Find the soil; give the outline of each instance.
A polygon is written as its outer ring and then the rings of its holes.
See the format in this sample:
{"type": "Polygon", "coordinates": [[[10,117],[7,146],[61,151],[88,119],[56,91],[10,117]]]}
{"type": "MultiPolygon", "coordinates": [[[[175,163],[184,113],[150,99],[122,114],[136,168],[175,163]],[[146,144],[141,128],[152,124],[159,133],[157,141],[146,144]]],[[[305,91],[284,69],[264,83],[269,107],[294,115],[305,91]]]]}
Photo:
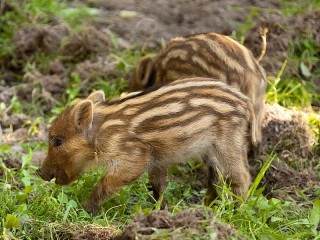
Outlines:
{"type": "Polygon", "coordinates": [[[52,229],[49,231],[54,231],[43,235],[46,237],[43,239],[52,239],[52,235],[54,239],[62,239],[83,240],[110,240],[112,239],[112,235],[114,235],[115,230],[111,227],[104,227],[97,225],[84,225],[86,226],[76,223],[70,223],[72,224],[58,225],[56,226],[52,229]]]}
{"type": "Polygon", "coordinates": [[[97,58],[92,59],[83,61],[83,62],[77,64],[73,72],[73,73],[78,75],[81,79],[83,79],[86,84],[91,83],[93,83],[97,78],[101,79],[106,78],[110,78],[115,77],[119,75],[119,71],[116,68],[118,61],[105,57],[98,56],[97,58]]]}
{"type": "Polygon", "coordinates": [[[102,10],[101,15],[109,29],[132,43],[139,44],[152,47],[160,44],[162,39],[167,40],[176,36],[186,35],[195,33],[212,31],[228,35],[231,35],[234,30],[240,28],[253,7],[270,7],[277,8],[279,5],[278,1],[269,1],[266,3],[259,1],[246,0],[238,1],[234,0],[222,1],[212,1],[208,0],[188,1],[179,0],[151,1],[144,0],[140,1],[128,0],[130,1],[100,1],[91,5],[102,10]]]}
{"type": "MultiPolygon", "coordinates": [[[[118,38],[120,48],[129,48],[157,50],[172,37],[196,33],[212,31],[228,35],[237,34],[236,30],[247,28],[244,44],[253,52],[255,56],[259,56],[261,51],[261,41],[258,28],[265,27],[269,29],[267,37],[267,52],[261,63],[269,75],[274,75],[278,73],[286,57],[289,44],[297,40],[303,35],[309,34],[317,42],[320,38],[320,31],[316,24],[320,19],[320,10],[315,10],[296,17],[289,17],[283,16],[279,9],[280,2],[275,0],[269,1],[241,0],[215,1],[204,0],[190,1],[174,0],[156,1],[136,0],[117,1],[113,1],[76,1],[72,3],[75,7],[85,4],[93,8],[99,9],[99,18],[91,24],[76,30],[70,29],[58,19],[53,19],[51,25],[34,25],[22,27],[15,34],[14,40],[16,51],[15,59],[19,64],[37,52],[42,52],[46,54],[58,54],[64,61],[59,63],[55,60],[48,69],[38,69],[35,76],[40,75],[41,87],[37,94],[44,97],[44,105],[48,104],[48,99],[60,99],[68,83],[66,76],[74,70],[90,82],[90,73],[94,72],[97,76],[104,75],[118,76],[113,62],[108,59],[108,55],[113,46],[110,37],[110,32],[114,33],[118,38]],[[252,15],[252,20],[249,26],[245,26],[245,21],[252,15]],[[105,68],[101,65],[106,63],[105,68]]],[[[5,83],[10,86],[15,83],[14,74],[23,70],[9,64],[3,74],[5,83]]],[[[32,91],[38,86],[28,85],[18,92],[18,97],[30,101],[33,96],[32,91]]],[[[289,62],[286,70],[292,74],[299,75],[298,63],[289,62]]],[[[320,70],[319,64],[308,64],[308,68],[320,70]]],[[[34,78],[27,78],[30,73],[26,71],[25,82],[30,84],[34,78]]],[[[319,83],[320,79],[311,79],[315,84],[319,83]]]]}
{"type": "Polygon", "coordinates": [[[315,137],[308,124],[306,119],[310,116],[308,113],[299,112],[295,110],[287,109],[278,105],[270,105],[266,104],[266,113],[263,126],[262,156],[252,164],[252,170],[251,174],[254,178],[258,172],[264,159],[276,153],[278,157],[270,166],[260,184],[265,187],[264,193],[270,197],[276,197],[284,199],[290,197],[298,201],[304,201],[299,191],[304,192],[309,200],[314,199],[319,196],[316,191],[320,185],[320,180],[316,171],[317,165],[312,165],[312,161],[316,163],[320,160],[319,152],[314,149],[315,137]]]}
{"type": "Polygon", "coordinates": [[[88,58],[91,54],[100,53],[98,54],[108,55],[111,43],[109,38],[108,31],[101,29],[99,30],[93,26],[88,26],[76,31],[72,32],[66,39],[62,45],[60,51],[62,56],[66,57],[69,61],[78,62],[82,61],[88,58]]]}
{"type": "MultiPolygon", "coordinates": [[[[95,26],[99,28],[107,28],[130,43],[140,47],[143,49],[148,48],[152,49],[159,48],[163,41],[167,41],[171,38],[178,36],[204,32],[215,32],[227,35],[233,35],[237,29],[245,28],[244,24],[250,14],[253,15],[253,20],[245,37],[244,42],[245,46],[252,50],[255,56],[259,56],[261,49],[261,40],[259,34],[259,28],[267,27],[269,29],[267,37],[267,52],[264,59],[261,63],[268,73],[277,74],[287,56],[288,45],[292,42],[298,40],[302,34],[311,34],[312,38],[319,42],[320,35],[320,31],[317,23],[320,19],[320,10],[315,10],[297,17],[287,17],[283,15],[279,9],[281,2],[276,0],[268,1],[242,0],[215,1],[205,0],[190,1],[176,0],[155,1],[141,0],[139,1],[129,0],[127,1],[101,1],[91,4],[91,6],[100,9],[100,16],[104,21],[95,22],[95,26]]],[[[287,70],[297,70],[292,68],[287,70]]]]}
{"type": "Polygon", "coordinates": [[[262,151],[266,153],[274,152],[278,154],[282,160],[305,158],[312,154],[312,148],[314,141],[314,137],[306,119],[308,116],[308,114],[284,108],[279,105],[270,105],[266,104],[266,111],[264,120],[263,125],[263,136],[262,151]]]}
{"type": "Polygon", "coordinates": [[[315,191],[320,187],[319,179],[314,174],[305,171],[303,172],[295,170],[282,161],[276,160],[270,166],[260,184],[260,186],[265,186],[264,194],[269,198],[276,198],[284,200],[293,199],[298,202],[304,203],[306,198],[311,201],[314,201],[318,196],[315,191]]]}
{"type": "Polygon", "coordinates": [[[242,239],[235,229],[229,225],[220,223],[216,221],[212,211],[200,209],[192,209],[181,211],[174,215],[165,210],[152,212],[151,214],[147,215],[140,214],[135,217],[133,223],[127,225],[121,234],[113,238],[113,240],[130,240],[139,239],[143,240],[150,239],[197,239],[197,235],[203,238],[216,235],[216,239],[242,239]]]}
{"type": "Polygon", "coordinates": [[[30,57],[36,52],[44,52],[46,53],[54,51],[59,48],[62,42],[62,38],[68,35],[69,31],[67,27],[63,25],[58,24],[51,26],[52,25],[39,26],[37,25],[24,27],[18,30],[15,34],[14,39],[16,50],[16,59],[25,59],[30,57]]]}

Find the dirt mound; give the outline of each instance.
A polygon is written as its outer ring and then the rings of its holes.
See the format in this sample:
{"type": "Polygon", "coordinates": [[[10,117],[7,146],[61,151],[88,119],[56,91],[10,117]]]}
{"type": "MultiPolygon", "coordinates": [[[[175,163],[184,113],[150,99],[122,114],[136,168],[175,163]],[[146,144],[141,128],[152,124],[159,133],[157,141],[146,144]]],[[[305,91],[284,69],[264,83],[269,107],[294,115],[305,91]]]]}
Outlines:
{"type": "Polygon", "coordinates": [[[57,25],[37,25],[24,27],[20,29],[15,33],[14,40],[16,51],[16,59],[27,59],[35,53],[38,52],[60,52],[65,58],[74,62],[82,61],[94,53],[100,53],[107,54],[110,49],[110,40],[107,30],[99,30],[92,26],[87,26],[75,31],[71,31],[64,25],[61,24],[57,25]]]}
{"type": "Polygon", "coordinates": [[[99,56],[92,60],[87,60],[76,65],[75,69],[72,74],[77,74],[86,84],[88,83],[92,83],[98,79],[105,79],[114,77],[118,75],[119,71],[116,69],[118,62],[107,57],[101,57],[99,56]]]}
{"type": "MultiPolygon", "coordinates": [[[[17,157],[13,157],[13,156],[9,154],[5,154],[1,157],[3,158],[2,160],[6,168],[13,169],[20,169],[22,165],[21,160],[21,159],[17,157]]],[[[14,151],[23,151],[23,149],[19,146],[13,148],[14,151]]]]}
{"type": "Polygon", "coordinates": [[[60,46],[62,39],[69,34],[69,30],[67,26],[63,25],[53,25],[55,26],[47,25],[36,25],[24,27],[20,29],[15,33],[14,40],[16,52],[16,59],[27,59],[32,55],[37,52],[49,52],[56,51],[60,46]]]}
{"type": "MultiPolygon", "coordinates": [[[[20,113],[12,114],[14,106],[13,107],[12,100],[15,96],[15,92],[14,88],[10,87],[4,87],[0,86],[0,126],[2,129],[11,128],[15,130],[21,127],[22,124],[26,121],[32,119],[26,115],[22,113],[20,113]]],[[[1,141],[0,139],[0,143],[1,145],[1,141]]]]}
{"type": "Polygon", "coordinates": [[[316,178],[316,173],[311,167],[310,170],[303,165],[312,166],[313,158],[320,158],[313,149],[314,143],[314,136],[308,124],[304,113],[293,110],[287,109],[278,105],[270,105],[266,104],[266,113],[263,125],[262,155],[260,160],[251,161],[251,174],[253,178],[257,175],[265,159],[271,158],[269,155],[276,153],[278,158],[270,166],[260,184],[265,187],[264,193],[269,196],[284,199],[288,197],[301,201],[305,200],[299,193],[300,190],[310,199],[316,198],[316,190],[320,185],[320,179],[316,178]]]}
{"type": "Polygon", "coordinates": [[[111,40],[110,42],[108,31],[106,30],[99,30],[92,26],[86,26],[74,32],[69,36],[65,40],[62,45],[61,50],[61,54],[69,60],[74,62],[78,62],[82,61],[86,59],[91,55],[96,53],[105,55],[109,53],[111,45],[111,40]]]}
{"type": "Polygon", "coordinates": [[[278,154],[281,159],[284,160],[304,158],[308,157],[312,152],[312,148],[314,140],[314,137],[308,124],[304,116],[299,112],[282,107],[279,105],[270,105],[266,104],[266,112],[263,124],[263,130],[262,151],[266,153],[270,153],[274,152],[278,154]]]}
{"type": "Polygon", "coordinates": [[[134,222],[128,225],[121,234],[113,238],[115,240],[146,239],[207,239],[211,236],[215,236],[218,239],[241,239],[238,233],[231,226],[217,222],[211,210],[192,209],[179,212],[174,215],[165,210],[153,212],[147,216],[140,214],[135,217],[134,222]]]}

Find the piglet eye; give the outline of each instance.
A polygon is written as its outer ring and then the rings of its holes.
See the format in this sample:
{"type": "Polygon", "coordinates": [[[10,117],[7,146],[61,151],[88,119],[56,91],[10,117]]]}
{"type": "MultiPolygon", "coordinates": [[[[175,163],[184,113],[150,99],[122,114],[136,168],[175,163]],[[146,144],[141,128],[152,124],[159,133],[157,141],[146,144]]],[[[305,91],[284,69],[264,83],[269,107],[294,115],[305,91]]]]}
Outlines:
{"type": "Polygon", "coordinates": [[[62,140],[58,138],[53,138],[52,140],[54,147],[58,147],[62,145],[62,140]]]}

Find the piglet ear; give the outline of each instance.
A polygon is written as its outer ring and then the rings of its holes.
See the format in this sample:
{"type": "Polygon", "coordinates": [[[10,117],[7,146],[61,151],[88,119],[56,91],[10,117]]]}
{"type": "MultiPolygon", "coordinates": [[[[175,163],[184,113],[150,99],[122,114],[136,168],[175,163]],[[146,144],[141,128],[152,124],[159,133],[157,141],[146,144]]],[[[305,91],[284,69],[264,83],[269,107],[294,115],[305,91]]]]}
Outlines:
{"type": "Polygon", "coordinates": [[[76,104],[74,111],[74,118],[75,124],[78,129],[84,130],[88,129],[91,125],[93,120],[93,102],[90,100],[84,100],[76,104]]]}
{"type": "Polygon", "coordinates": [[[99,91],[95,91],[90,94],[87,98],[87,100],[91,100],[93,103],[97,103],[105,101],[105,95],[103,91],[101,90],[97,90],[99,91]]]}

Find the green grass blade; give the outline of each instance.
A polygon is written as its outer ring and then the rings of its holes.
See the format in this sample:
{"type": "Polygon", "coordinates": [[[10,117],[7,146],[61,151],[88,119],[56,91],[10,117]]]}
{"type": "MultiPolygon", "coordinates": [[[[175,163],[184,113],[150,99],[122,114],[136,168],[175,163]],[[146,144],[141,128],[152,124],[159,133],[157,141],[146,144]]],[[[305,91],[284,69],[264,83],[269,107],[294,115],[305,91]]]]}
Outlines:
{"type": "Polygon", "coordinates": [[[248,197],[252,196],[255,192],[258,187],[258,186],[265,174],[265,173],[268,169],[275,158],[276,156],[276,154],[275,154],[271,156],[269,160],[264,163],[255,179],[254,180],[250,188],[249,189],[248,193],[248,197]]]}
{"type": "Polygon", "coordinates": [[[320,198],[319,198],[317,199],[316,199],[314,203],[313,208],[311,211],[310,217],[309,218],[310,222],[313,226],[312,225],[312,230],[314,234],[317,234],[317,229],[319,225],[320,219],[320,198]]]}

